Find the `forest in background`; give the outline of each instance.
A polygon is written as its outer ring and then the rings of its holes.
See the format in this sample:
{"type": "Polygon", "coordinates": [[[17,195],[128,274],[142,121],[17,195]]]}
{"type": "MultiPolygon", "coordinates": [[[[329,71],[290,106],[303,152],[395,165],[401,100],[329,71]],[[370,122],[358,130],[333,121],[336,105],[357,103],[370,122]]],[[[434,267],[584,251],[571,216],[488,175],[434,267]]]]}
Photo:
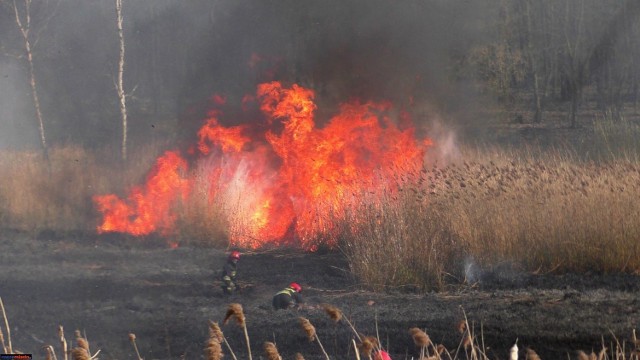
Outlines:
{"type": "MultiPolygon", "coordinates": [[[[416,114],[416,121],[429,127],[435,119],[464,135],[464,129],[473,129],[466,134],[490,134],[494,131],[480,131],[495,123],[558,124],[574,128],[587,124],[598,114],[617,120],[636,120],[640,81],[638,7],[633,1],[568,0],[519,1],[511,0],[394,2],[385,0],[301,2],[295,1],[218,1],[126,0],[122,2],[124,54],[123,82],[129,116],[128,129],[131,148],[150,143],[172,144],[192,137],[205,115],[212,94],[223,94],[236,104],[258,83],[273,80],[298,84],[316,91],[317,101],[328,110],[349,99],[387,100],[416,114]]],[[[40,104],[43,131],[48,146],[73,144],[90,148],[119,146],[123,132],[116,88],[119,54],[115,1],[55,0],[2,0],[0,10],[0,149],[26,149],[41,146],[28,66],[33,66],[33,78],[40,104]]]]}

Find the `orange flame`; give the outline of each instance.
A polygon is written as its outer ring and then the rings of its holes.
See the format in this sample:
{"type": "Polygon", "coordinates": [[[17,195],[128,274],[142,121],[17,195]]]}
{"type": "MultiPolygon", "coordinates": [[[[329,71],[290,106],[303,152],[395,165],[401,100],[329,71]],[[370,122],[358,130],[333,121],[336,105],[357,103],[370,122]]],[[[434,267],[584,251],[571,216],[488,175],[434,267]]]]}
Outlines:
{"type": "Polygon", "coordinates": [[[171,207],[178,199],[185,199],[190,190],[190,181],[184,177],[187,172],[187,163],[176,152],[168,151],[157,160],[156,165],[148,177],[144,187],[135,187],[131,190],[127,203],[114,195],[95,196],[94,201],[99,211],[103,213],[103,222],[98,228],[98,233],[111,232],[125,232],[134,235],[144,235],[157,231],[163,234],[169,234],[172,230],[176,216],[171,211],[171,207]]]}
{"type": "Polygon", "coordinates": [[[167,152],[158,162],[144,186],[133,188],[126,202],[113,195],[96,196],[95,203],[104,216],[98,232],[116,231],[142,235],[154,232],[167,233],[173,230],[176,214],[171,212],[178,199],[186,199],[197,181],[203,182],[210,203],[225,209],[232,245],[254,248],[270,245],[291,244],[312,250],[319,239],[328,246],[335,245],[335,223],[362,200],[361,193],[380,195],[382,191],[397,191],[399,176],[407,177],[420,171],[429,140],[417,141],[412,126],[407,126],[406,114],[402,114],[403,128],[399,128],[392,119],[392,107],[390,103],[354,102],[342,105],[338,114],[331,118],[323,128],[316,127],[313,114],[317,108],[312,90],[295,85],[288,89],[277,81],[259,85],[255,97],[244,97],[243,105],[255,98],[270,129],[260,135],[249,125],[225,127],[220,124],[221,111],[213,110],[198,134],[198,159],[194,171],[187,173],[187,163],[175,152],[167,152]]]}

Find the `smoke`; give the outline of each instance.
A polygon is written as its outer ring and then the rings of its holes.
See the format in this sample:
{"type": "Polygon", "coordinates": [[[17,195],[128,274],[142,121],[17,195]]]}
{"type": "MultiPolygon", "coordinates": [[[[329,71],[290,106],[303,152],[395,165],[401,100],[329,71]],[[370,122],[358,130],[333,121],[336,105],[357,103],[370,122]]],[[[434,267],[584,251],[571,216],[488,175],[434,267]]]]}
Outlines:
{"type": "Polygon", "coordinates": [[[429,122],[425,131],[432,140],[434,145],[429,150],[425,163],[428,166],[435,164],[446,164],[454,162],[460,158],[461,154],[458,143],[456,132],[452,126],[438,114],[432,113],[428,116],[429,122]]]}
{"type": "Polygon", "coordinates": [[[33,104],[30,100],[30,92],[26,79],[26,74],[23,68],[14,62],[8,61],[0,62],[0,149],[17,148],[24,148],[38,145],[37,123],[34,116],[33,104]]]}
{"type": "Polygon", "coordinates": [[[319,103],[336,104],[352,98],[364,100],[389,100],[406,109],[417,102],[429,101],[443,110],[460,99],[460,90],[452,86],[449,77],[452,56],[464,53],[480,32],[474,26],[485,12],[476,2],[456,5],[449,2],[397,2],[372,0],[368,1],[336,1],[305,3],[286,1],[274,3],[238,1],[236,5],[214,13],[212,27],[202,40],[202,51],[193,58],[198,78],[187,78],[189,91],[208,88],[210,93],[218,92],[241,96],[255,83],[274,80],[298,84],[316,90],[319,103]],[[251,58],[259,60],[252,62],[252,67],[247,66],[251,58]]]}
{"type": "MultiPolygon", "coordinates": [[[[479,31],[496,6],[486,6],[485,1],[477,2],[360,0],[349,1],[331,0],[319,2],[234,0],[213,2],[202,0],[188,1],[158,0],[125,2],[123,10],[126,49],[125,90],[129,92],[131,139],[149,139],[149,129],[168,137],[191,136],[201,124],[211,95],[217,93],[228,95],[230,103],[237,103],[259,83],[275,80],[288,84],[296,83],[316,91],[319,123],[331,117],[338,104],[356,98],[365,101],[389,100],[403,110],[414,111],[417,104],[429,103],[443,112],[457,114],[461,97],[468,108],[475,93],[448,78],[456,60],[487,32],[479,31]]],[[[114,5],[107,1],[63,0],[59,2],[37,2],[31,9],[34,44],[34,61],[46,130],[51,143],[70,142],[97,145],[119,142],[119,131],[117,97],[113,85],[118,53],[114,5]]],[[[3,66],[3,73],[11,72],[11,83],[2,82],[3,102],[11,103],[3,107],[3,142],[32,134],[37,125],[5,114],[19,112],[28,119],[32,117],[23,111],[31,101],[29,93],[16,84],[26,82],[26,74],[15,72],[15,66],[3,66]]],[[[4,52],[23,53],[24,45],[7,10],[2,16],[0,45],[4,52]]],[[[450,123],[456,115],[447,117],[450,123]]]]}

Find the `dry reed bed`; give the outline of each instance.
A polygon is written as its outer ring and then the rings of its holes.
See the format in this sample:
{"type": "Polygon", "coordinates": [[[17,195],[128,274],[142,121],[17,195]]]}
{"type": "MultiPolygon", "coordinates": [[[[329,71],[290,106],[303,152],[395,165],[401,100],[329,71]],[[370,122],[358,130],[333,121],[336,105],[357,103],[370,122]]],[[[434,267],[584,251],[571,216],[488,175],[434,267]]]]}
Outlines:
{"type": "MultiPolygon", "coordinates": [[[[498,150],[465,152],[456,163],[426,166],[419,174],[397,179],[401,191],[381,191],[374,200],[363,194],[344,218],[333,220],[340,232],[340,245],[348,256],[353,273],[372,289],[409,285],[423,289],[439,289],[451,281],[465,281],[464,265],[472,261],[487,268],[504,261],[514,262],[529,271],[592,271],[637,273],[640,269],[640,206],[636,205],[640,194],[640,165],[636,161],[614,160],[599,163],[579,161],[567,154],[541,155],[514,153],[498,150]]],[[[143,181],[148,165],[159,151],[153,148],[140,150],[140,155],[132,158],[142,159],[123,168],[115,162],[99,162],[96,155],[76,147],[52,148],[50,166],[34,152],[0,152],[0,227],[36,232],[93,232],[99,217],[91,200],[93,195],[109,193],[126,194],[126,189],[143,181]]],[[[212,204],[203,194],[208,193],[207,176],[197,176],[192,196],[178,207],[178,240],[224,247],[231,225],[220,212],[233,212],[232,204],[212,204]]]]}
{"type": "Polygon", "coordinates": [[[623,272],[636,273],[640,272],[640,208],[636,200],[640,194],[640,165],[634,162],[622,161],[599,163],[571,161],[565,158],[557,157],[540,160],[497,154],[486,156],[475,154],[472,161],[463,161],[443,166],[434,165],[423,170],[416,185],[406,185],[396,194],[391,193],[379,203],[364,203],[351,214],[348,223],[357,225],[344,227],[343,246],[350,259],[352,269],[366,284],[375,289],[411,284],[424,289],[442,288],[449,280],[465,281],[465,265],[472,261],[485,269],[508,260],[528,271],[623,272]]]}
{"type": "Polygon", "coordinates": [[[121,191],[143,180],[149,165],[159,151],[153,147],[140,149],[132,155],[131,159],[137,159],[124,167],[111,159],[113,155],[98,154],[75,146],[53,147],[49,153],[49,162],[44,160],[39,151],[0,151],[0,228],[9,228],[38,234],[43,231],[62,234],[94,232],[97,222],[92,195],[121,191]]]}

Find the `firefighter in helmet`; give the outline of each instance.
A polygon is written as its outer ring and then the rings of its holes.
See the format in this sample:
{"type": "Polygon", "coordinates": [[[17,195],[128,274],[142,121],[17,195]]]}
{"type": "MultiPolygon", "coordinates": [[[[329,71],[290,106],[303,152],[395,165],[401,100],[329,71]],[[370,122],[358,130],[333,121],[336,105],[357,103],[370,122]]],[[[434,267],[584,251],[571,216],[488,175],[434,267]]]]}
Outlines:
{"type": "Polygon", "coordinates": [[[279,292],[274,295],[272,303],[275,310],[283,309],[298,308],[304,303],[303,297],[301,296],[302,288],[298,283],[292,282],[288,287],[279,292]]]}
{"type": "Polygon", "coordinates": [[[235,291],[239,290],[236,280],[237,276],[237,265],[239,261],[240,257],[240,252],[236,251],[232,251],[228,257],[226,262],[223,268],[221,276],[223,293],[227,294],[231,294],[235,291]]]}

